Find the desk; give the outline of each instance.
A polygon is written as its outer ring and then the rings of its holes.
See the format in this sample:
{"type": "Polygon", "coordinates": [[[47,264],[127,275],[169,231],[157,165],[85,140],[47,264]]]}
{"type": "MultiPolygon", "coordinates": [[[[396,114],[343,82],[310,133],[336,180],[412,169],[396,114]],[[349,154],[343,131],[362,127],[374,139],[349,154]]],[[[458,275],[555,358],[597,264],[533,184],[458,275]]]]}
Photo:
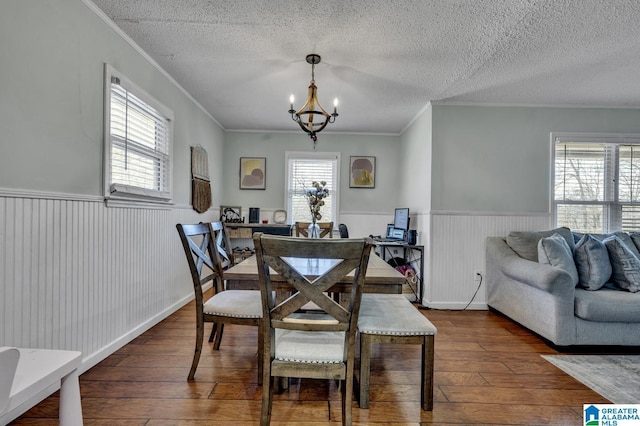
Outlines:
{"type": "Polygon", "coordinates": [[[249,224],[224,222],[225,233],[229,239],[229,248],[233,253],[233,262],[236,263],[249,257],[254,253],[252,237],[253,233],[260,232],[267,234],[288,236],[292,236],[292,225],[286,224],[265,224],[253,223],[249,224]],[[232,245],[231,240],[234,240],[232,245]]]}
{"type": "Polygon", "coordinates": [[[424,246],[420,245],[411,245],[404,243],[378,241],[374,241],[376,252],[384,261],[388,261],[399,258],[416,270],[418,289],[412,289],[417,300],[422,305],[424,277],[424,246]],[[401,249],[401,255],[399,252],[401,249]]]}
{"type": "MultiPolygon", "coordinates": [[[[371,255],[368,264],[364,291],[368,293],[392,293],[401,294],[405,277],[378,256],[371,255]]],[[[260,289],[256,257],[253,256],[224,271],[224,277],[227,282],[227,288],[232,289],[258,290],[260,289]]],[[[334,292],[342,292],[349,291],[353,278],[352,272],[328,290],[334,292]]],[[[315,264],[316,259],[308,259],[299,264],[298,268],[304,274],[302,267],[308,267],[307,272],[312,276],[314,267],[323,267],[320,262],[331,261],[327,259],[318,259],[319,263],[315,264]]],[[[272,284],[275,290],[286,290],[290,289],[286,281],[272,270],[271,275],[272,284]]]]}
{"type": "Polygon", "coordinates": [[[235,223],[225,222],[224,226],[228,236],[232,239],[240,238],[241,239],[251,239],[254,232],[261,232],[266,234],[291,236],[292,232],[292,225],[284,224],[265,224],[253,223],[249,224],[241,223],[235,223]]]}

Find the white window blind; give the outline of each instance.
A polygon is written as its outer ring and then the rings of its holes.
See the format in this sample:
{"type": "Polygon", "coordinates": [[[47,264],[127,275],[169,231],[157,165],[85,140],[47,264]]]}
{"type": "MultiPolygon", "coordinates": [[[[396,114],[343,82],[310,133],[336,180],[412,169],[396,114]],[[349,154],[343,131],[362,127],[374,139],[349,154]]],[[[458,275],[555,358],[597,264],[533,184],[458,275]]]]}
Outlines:
{"type": "Polygon", "coordinates": [[[109,98],[108,109],[108,151],[105,155],[108,159],[106,196],[139,199],[150,201],[166,202],[171,200],[171,151],[172,113],[166,108],[120,75],[109,69],[107,82],[109,98]]]}
{"type": "Polygon", "coordinates": [[[312,188],[312,181],[325,181],[330,195],[324,199],[325,203],[320,210],[322,217],[319,222],[332,222],[337,223],[338,219],[339,182],[338,177],[339,161],[340,157],[338,153],[298,153],[286,152],[287,175],[286,184],[287,216],[293,224],[297,221],[311,222],[311,213],[305,195],[305,191],[312,188]]]}
{"type": "Polygon", "coordinates": [[[620,230],[629,231],[640,231],[640,144],[640,138],[611,135],[599,137],[584,135],[582,136],[554,137],[554,205],[556,224],[581,232],[600,233],[620,230]]]}

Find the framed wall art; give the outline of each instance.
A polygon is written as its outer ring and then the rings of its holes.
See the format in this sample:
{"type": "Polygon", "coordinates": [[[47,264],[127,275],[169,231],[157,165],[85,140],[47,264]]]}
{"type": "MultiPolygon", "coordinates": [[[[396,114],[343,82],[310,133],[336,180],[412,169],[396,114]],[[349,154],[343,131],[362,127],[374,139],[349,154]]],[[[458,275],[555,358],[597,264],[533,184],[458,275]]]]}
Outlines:
{"type": "Polygon", "coordinates": [[[350,156],[350,188],[375,188],[375,174],[376,156],[350,156]]]}
{"type": "Polygon", "coordinates": [[[243,223],[244,219],[241,215],[241,207],[225,206],[220,206],[220,221],[228,223],[243,223]]]}
{"type": "Polygon", "coordinates": [[[240,169],[239,173],[240,185],[240,189],[245,189],[264,190],[266,187],[266,157],[240,157],[240,169]]]}

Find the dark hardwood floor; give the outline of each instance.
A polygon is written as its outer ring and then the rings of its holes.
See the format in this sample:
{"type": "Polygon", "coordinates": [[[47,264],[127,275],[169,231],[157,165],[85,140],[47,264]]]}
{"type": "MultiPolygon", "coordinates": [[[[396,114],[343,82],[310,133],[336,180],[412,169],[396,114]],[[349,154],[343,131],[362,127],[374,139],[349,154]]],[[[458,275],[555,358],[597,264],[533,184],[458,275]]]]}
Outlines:
{"type": "MultiPolygon", "coordinates": [[[[435,346],[435,366],[434,411],[426,412],[419,409],[420,347],[405,345],[377,345],[373,350],[370,409],[359,409],[354,400],[354,424],[416,425],[582,425],[582,404],[610,402],[544,360],[540,355],[558,353],[541,339],[506,318],[489,311],[455,311],[421,310],[438,328],[435,346]]],[[[207,341],[194,382],[186,381],[193,354],[195,328],[193,304],[189,304],[106,359],[80,377],[83,413],[85,425],[257,425],[260,416],[261,388],[256,384],[257,331],[255,327],[227,326],[220,351],[213,351],[207,341]]],[[[340,394],[334,382],[292,379],[290,388],[275,398],[271,425],[334,425],[340,423],[340,394]]],[[[58,396],[54,394],[13,423],[17,425],[57,425],[58,396]]]]}

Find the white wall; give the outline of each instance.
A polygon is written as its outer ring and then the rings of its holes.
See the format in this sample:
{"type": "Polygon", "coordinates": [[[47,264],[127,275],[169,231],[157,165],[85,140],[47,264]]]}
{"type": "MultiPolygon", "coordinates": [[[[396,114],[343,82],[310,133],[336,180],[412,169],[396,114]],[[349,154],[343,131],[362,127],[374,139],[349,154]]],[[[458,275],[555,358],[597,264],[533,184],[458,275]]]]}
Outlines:
{"type": "Polygon", "coordinates": [[[417,245],[424,245],[424,250],[423,295],[423,303],[432,299],[431,275],[432,271],[429,260],[431,259],[431,228],[430,213],[431,209],[432,163],[432,108],[429,104],[403,133],[401,138],[402,142],[403,159],[399,169],[400,181],[399,190],[400,204],[410,208],[411,216],[411,228],[417,230],[417,245]]]}
{"type": "Polygon", "coordinates": [[[214,219],[213,212],[199,215],[190,208],[190,145],[200,144],[208,150],[215,208],[222,192],[222,165],[224,131],[183,90],[81,0],[4,0],[0,17],[0,238],[0,345],[81,350],[87,368],[184,304],[193,294],[191,280],[175,227],[176,222],[195,222],[214,219]],[[105,62],[109,63],[157,99],[174,111],[174,206],[163,210],[152,209],[106,208],[103,201],[103,70],[105,62]]]}

